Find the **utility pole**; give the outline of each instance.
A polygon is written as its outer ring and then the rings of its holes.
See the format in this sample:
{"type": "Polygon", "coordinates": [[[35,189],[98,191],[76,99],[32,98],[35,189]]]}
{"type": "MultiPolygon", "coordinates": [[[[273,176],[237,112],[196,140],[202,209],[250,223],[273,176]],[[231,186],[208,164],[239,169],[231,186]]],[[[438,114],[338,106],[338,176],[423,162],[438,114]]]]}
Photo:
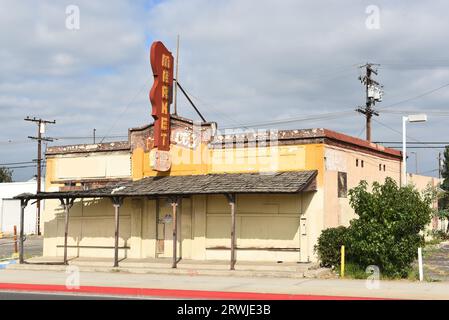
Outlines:
{"type": "Polygon", "coordinates": [[[365,68],[365,75],[359,77],[360,82],[365,85],[366,99],[365,107],[359,106],[356,111],[365,115],[366,119],[366,140],[371,141],[371,119],[373,115],[379,115],[374,109],[375,103],[382,101],[382,93],[383,95],[382,87],[379,83],[372,78],[373,74],[378,75],[377,71],[373,66],[379,66],[379,64],[367,63],[359,68],[365,68]]]}
{"type": "MultiPolygon", "coordinates": [[[[27,121],[34,122],[38,125],[38,133],[37,137],[28,136],[29,139],[37,140],[38,144],[37,167],[37,193],[41,192],[41,170],[42,154],[41,147],[42,141],[47,141],[51,142],[54,140],[51,138],[41,136],[45,133],[45,124],[54,124],[57,122],[34,117],[32,119],[28,116],[23,120],[27,121]]],[[[41,235],[40,226],[40,201],[41,200],[37,199],[36,204],[37,211],[36,218],[36,231],[38,235],[41,235]]]]}
{"type": "Polygon", "coordinates": [[[441,152],[439,152],[438,157],[438,178],[441,179],[441,173],[442,163],[441,156],[441,152]]]}
{"type": "Polygon", "coordinates": [[[96,140],[96,128],[94,128],[93,131],[93,144],[95,144],[96,140]]]}

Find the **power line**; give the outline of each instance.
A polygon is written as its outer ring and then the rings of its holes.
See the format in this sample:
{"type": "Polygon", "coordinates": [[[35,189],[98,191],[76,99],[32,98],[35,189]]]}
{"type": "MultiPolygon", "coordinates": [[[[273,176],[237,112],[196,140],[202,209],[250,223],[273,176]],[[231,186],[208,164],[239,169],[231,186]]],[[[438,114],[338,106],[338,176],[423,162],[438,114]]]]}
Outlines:
{"type": "MultiPolygon", "coordinates": [[[[1,166],[1,167],[9,169],[14,169],[31,168],[35,168],[38,166],[36,165],[30,165],[26,166],[26,165],[24,166],[1,166]]],[[[45,166],[46,165],[41,165],[41,168],[44,168],[45,166]]]]}
{"type": "MultiPolygon", "coordinates": [[[[408,144],[434,144],[449,145],[449,140],[448,142],[444,141],[435,142],[429,141],[431,142],[418,141],[416,142],[406,142],[408,146],[408,144]]],[[[402,142],[400,141],[377,141],[373,143],[390,144],[402,144],[402,142]]]]}
{"type": "Polygon", "coordinates": [[[389,105],[383,107],[378,109],[379,111],[407,102],[417,99],[418,99],[427,95],[429,95],[444,88],[449,87],[449,83],[448,83],[434,89],[432,89],[416,96],[403,100],[399,101],[389,105]]]}
{"type": "Polygon", "coordinates": [[[100,143],[102,143],[106,137],[115,126],[117,124],[118,120],[122,118],[123,115],[127,110],[132,103],[134,103],[135,100],[139,94],[140,94],[147,84],[146,82],[145,82],[138,92],[134,95],[132,99],[127,103],[122,111],[113,123],[109,128],[105,136],[101,139],[100,143]]]}
{"type": "MultiPolygon", "coordinates": [[[[445,146],[407,146],[407,149],[432,149],[436,150],[439,149],[443,149],[447,147],[445,146]]],[[[402,148],[402,145],[398,145],[396,146],[389,146],[387,147],[395,149],[394,148],[398,149],[402,148]]]]}
{"type": "Polygon", "coordinates": [[[423,110],[384,110],[380,111],[380,113],[399,114],[407,114],[422,113],[423,111],[427,114],[432,114],[442,116],[449,116],[449,111],[439,110],[429,110],[425,109],[423,110]]]}
{"type": "MultiPolygon", "coordinates": [[[[397,133],[402,135],[402,132],[399,131],[386,124],[379,121],[372,119],[377,123],[378,123],[383,126],[397,133]]],[[[406,135],[406,137],[417,142],[423,142],[415,138],[411,137],[408,135],[406,135]]],[[[438,149],[432,146],[427,146],[431,149],[434,149],[438,151],[438,149]]]]}
{"type": "Polygon", "coordinates": [[[197,96],[192,94],[190,90],[185,90],[189,96],[193,97],[196,100],[200,102],[204,106],[212,108],[215,113],[220,115],[228,121],[232,122],[237,125],[237,126],[246,128],[245,126],[236,121],[232,118],[225,114],[221,112],[210,103],[207,102],[201,99],[197,96]]]}
{"type": "MultiPolygon", "coordinates": [[[[276,120],[263,122],[249,123],[243,125],[249,127],[254,127],[269,126],[277,124],[282,124],[298,122],[305,121],[324,120],[333,119],[345,116],[355,115],[352,109],[347,111],[333,112],[307,116],[305,117],[287,118],[276,120]]],[[[221,129],[235,129],[240,128],[235,126],[233,127],[226,127],[221,129]]]]}

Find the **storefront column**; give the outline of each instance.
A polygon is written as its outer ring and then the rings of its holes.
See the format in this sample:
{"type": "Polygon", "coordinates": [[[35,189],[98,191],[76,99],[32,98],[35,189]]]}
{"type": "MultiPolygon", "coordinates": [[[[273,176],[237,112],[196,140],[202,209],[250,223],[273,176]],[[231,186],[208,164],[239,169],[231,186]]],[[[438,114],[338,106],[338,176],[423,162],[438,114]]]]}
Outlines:
{"type": "Polygon", "coordinates": [[[226,194],[229,203],[231,207],[231,251],[230,266],[230,270],[235,270],[235,261],[236,263],[235,255],[235,251],[236,235],[235,231],[236,227],[235,214],[235,201],[236,197],[235,194],[226,194]]]}
{"type": "Polygon", "coordinates": [[[119,235],[119,230],[120,208],[123,202],[123,198],[121,197],[112,197],[111,200],[113,203],[113,205],[115,213],[115,234],[114,255],[114,267],[118,267],[119,266],[118,261],[118,255],[119,235]]]}
{"type": "Polygon", "coordinates": [[[64,265],[68,265],[67,256],[67,243],[68,235],[69,215],[69,211],[70,209],[73,205],[75,199],[73,198],[60,198],[61,205],[63,206],[65,215],[65,223],[64,242],[64,262],[63,260],[64,265]]]}
{"type": "Polygon", "coordinates": [[[177,268],[177,217],[177,209],[179,202],[179,197],[172,197],[174,198],[170,198],[172,207],[172,214],[173,218],[172,222],[173,238],[173,255],[172,268],[177,268]]]}
{"type": "Polygon", "coordinates": [[[20,244],[19,259],[19,263],[22,264],[24,263],[24,217],[24,211],[27,205],[29,200],[27,199],[21,199],[21,206],[20,225],[20,244]]]}

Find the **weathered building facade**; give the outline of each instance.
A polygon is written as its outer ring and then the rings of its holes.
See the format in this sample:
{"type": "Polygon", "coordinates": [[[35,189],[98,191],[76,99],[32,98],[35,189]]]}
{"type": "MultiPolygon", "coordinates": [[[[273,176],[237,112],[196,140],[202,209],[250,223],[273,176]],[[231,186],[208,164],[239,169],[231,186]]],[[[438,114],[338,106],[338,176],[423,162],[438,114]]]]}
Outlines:
{"type": "MultiPolygon", "coordinates": [[[[386,177],[391,177],[400,182],[401,155],[399,151],[325,129],[241,132],[222,135],[217,133],[215,123],[196,123],[177,116],[171,116],[171,169],[167,172],[153,171],[151,152],[153,144],[152,125],[130,129],[128,141],[98,144],[51,147],[47,149],[46,190],[64,196],[74,194],[67,231],[67,255],[77,257],[114,257],[114,233],[118,229],[118,258],[157,258],[172,257],[174,249],[181,259],[214,260],[229,260],[235,248],[235,259],[243,260],[307,262],[316,260],[314,247],[322,229],[348,224],[355,215],[349,204],[347,192],[362,180],[383,182],[386,177]],[[119,228],[112,200],[114,194],[121,197],[119,228]],[[173,223],[176,223],[176,248],[173,244],[173,223]],[[173,196],[177,197],[177,217],[173,210],[173,196]],[[230,203],[234,203],[236,215],[231,215],[230,203]],[[94,190],[103,190],[103,194],[87,193],[94,190]]],[[[66,217],[64,209],[56,198],[47,199],[43,218],[44,242],[44,256],[52,257],[64,255],[66,217]]],[[[430,183],[436,185],[436,179],[426,177],[419,180],[419,184],[430,183]]]]}

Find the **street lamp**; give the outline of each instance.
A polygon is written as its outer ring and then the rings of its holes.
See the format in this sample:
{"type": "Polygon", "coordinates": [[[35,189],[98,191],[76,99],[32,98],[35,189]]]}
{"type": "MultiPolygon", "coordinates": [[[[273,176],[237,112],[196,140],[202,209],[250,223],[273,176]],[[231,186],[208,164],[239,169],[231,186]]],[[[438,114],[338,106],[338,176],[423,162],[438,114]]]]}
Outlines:
{"type": "Polygon", "coordinates": [[[406,163],[406,125],[407,121],[412,123],[417,122],[423,122],[427,121],[427,115],[425,114],[414,114],[416,115],[403,116],[402,119],[403,134],[402,149],[402,155],[403,159],[402,164],[402,174],[401,183],[402,187],[407,185],[406,163]]]}

